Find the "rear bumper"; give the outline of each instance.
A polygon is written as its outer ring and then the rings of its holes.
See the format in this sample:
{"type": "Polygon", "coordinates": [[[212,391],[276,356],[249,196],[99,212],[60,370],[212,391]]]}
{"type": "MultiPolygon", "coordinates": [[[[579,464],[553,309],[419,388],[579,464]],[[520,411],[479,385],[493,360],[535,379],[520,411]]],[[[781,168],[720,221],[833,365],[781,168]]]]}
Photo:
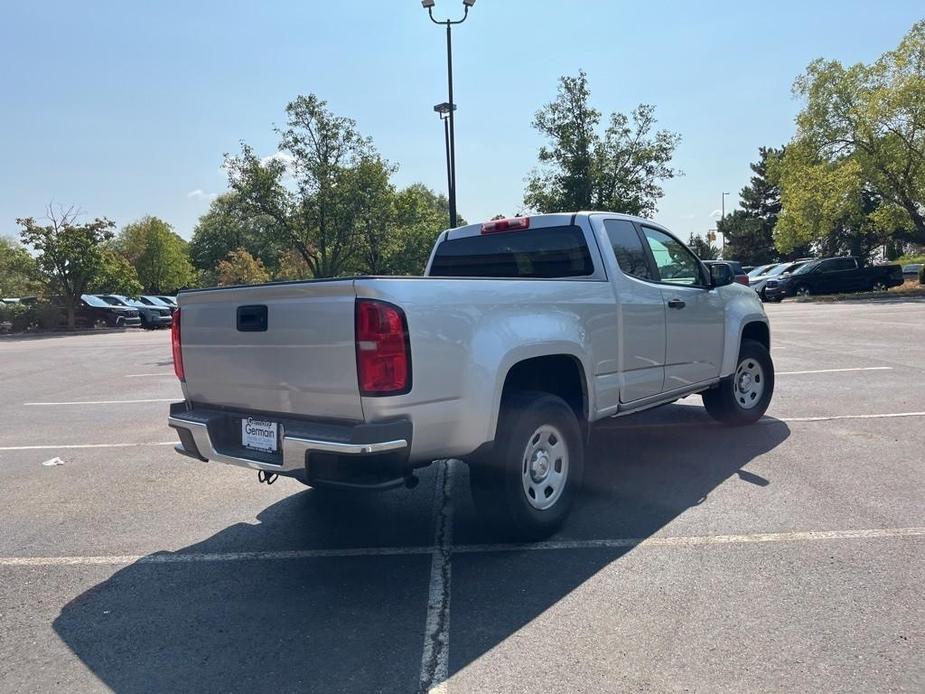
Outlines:
{"type": "Polygon", "coordinates": [[[379,424],[335,423],[315,421],[274,414],[227,410],[179,402],[171,404],[168,424],[177,431],[180,438],[177,452],[202,461],[214,461],[294,477],[310,484],[322,484],[330,486],[375,488],[400,484],[410,471],[408,460],[412,437],[411,421],[400,420],[379,424]],[[265,453],[244,448],[240,441],[240,423],[242,418],[256,415],[278,423],[280,429],[277,453],[265,453]]]}

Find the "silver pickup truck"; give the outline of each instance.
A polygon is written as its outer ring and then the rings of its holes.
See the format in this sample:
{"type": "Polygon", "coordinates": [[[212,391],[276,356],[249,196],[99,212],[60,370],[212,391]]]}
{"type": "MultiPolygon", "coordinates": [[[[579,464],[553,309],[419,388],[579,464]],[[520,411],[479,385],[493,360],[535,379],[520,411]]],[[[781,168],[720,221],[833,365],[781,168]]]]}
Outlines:
{"type": "Polygon", "coordinates": [[[593,421],[638,412],[699,392],[708,413],[725,424],[755,423],[767,410],[774,387],[768,320],[756,292],[734,283],[729,265],[704,266],[686,246],[658,223],[618,214],[593,212],[516,217],[451,229],[439,235],[423,277],[357,277],[183,291],[173,325],[173,357],[186,400],[171,405],[169,423],[180,436],[179,452],[194,459],[250,467],[266,475],[286,475],[318,488],[385,488],[416,483],[414,470],[441,458],[468,462],[473,496],[481,511],[522,537],[543,537],[560,527],[581,485],[584,449],[593,421]]]}

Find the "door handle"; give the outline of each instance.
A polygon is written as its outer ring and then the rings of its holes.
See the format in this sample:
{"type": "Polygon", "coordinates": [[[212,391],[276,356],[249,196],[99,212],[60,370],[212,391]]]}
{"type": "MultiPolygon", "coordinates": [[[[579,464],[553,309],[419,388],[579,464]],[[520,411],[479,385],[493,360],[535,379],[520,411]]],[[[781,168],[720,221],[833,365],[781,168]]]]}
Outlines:
{"type": "Polygon", "coordinates": [[[686,305],[685,301],[678,298],[675,298],[668,301],[667,304],[669,308],[678,309],[683,309],[686,305]]]}

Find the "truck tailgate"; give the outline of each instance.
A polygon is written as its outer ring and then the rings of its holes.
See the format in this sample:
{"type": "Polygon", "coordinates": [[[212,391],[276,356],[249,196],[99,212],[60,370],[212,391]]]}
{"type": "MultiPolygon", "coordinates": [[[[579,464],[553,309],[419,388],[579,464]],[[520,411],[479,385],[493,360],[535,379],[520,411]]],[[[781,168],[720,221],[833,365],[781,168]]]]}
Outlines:
{"type": "Polygon", "coordinates": [[[242,410],[294,414],[301,416],[362,421],[363,415],[357,382],[354,337],[354,314],[355,292],[353,279],[345,279],[219,289],[181,293],[178,301],[181,311],[182,351],[185,369],[187,398],[195,403],[224,406],[242,410]]]}

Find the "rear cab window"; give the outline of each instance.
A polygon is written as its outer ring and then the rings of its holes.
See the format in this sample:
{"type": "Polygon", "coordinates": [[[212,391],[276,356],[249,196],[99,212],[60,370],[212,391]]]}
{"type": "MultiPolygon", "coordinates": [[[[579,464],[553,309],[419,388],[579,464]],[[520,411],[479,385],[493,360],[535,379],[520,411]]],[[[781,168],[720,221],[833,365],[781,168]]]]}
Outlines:
{"type": "Polygon", "coordinates": [[[619,267],[624,274],[646,280],[654,280],[642,241],[633,223],[626,220],[606,219],[604,223],[605,230],[615,255],[619,267]]]}
{"type": "Polygon", "coordinates": [[[587,277],[594,274],[594,267],[583,231],[577,225],[562,225],[477,235],[443,241],[436,249],[429,275],[440,277],[543,278],[587,277]]]}

